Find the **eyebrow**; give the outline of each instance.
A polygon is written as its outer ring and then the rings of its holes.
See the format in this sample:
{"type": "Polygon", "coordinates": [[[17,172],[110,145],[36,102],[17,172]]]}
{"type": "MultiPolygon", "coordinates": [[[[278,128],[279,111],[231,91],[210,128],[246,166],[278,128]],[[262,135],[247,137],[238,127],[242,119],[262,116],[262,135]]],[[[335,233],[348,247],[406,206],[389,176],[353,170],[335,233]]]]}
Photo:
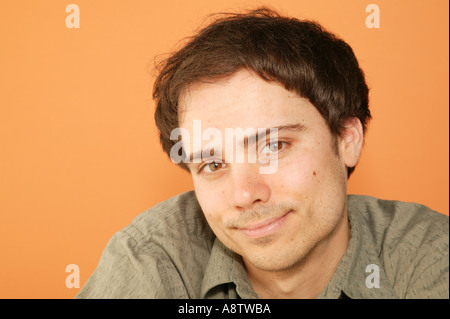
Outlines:
{"type": "MultiPolygon", "coordinates": [[[[291,131],[300,132],[305,131],[306,127],[303,124],[299,123],[294,123],[296,124],[291,124],[281,125],[269,128],[266,129],[264,133],[260,136],[258,137],[262,138],[266,138],[267,135],[270,135],[270,131],[275,129],[277,130],[277,134],[281,132],[287,131],[291,131]]],[[[202,158],[202,154],[206,151],[208,151],[206,148],[205,150],[201,150],[196,152],[189,155],[189,162],[185,163],[187,164],[194,164],[194,160],[200,159],[202,158]]],[[[248,141],[257,141],[258,136],[259,134],[258,133],[247,136],[245,136],[244,141],[244,146],[248,146],[248,141]]],[[[210,152],[215,148],[212,148],[209,150],[210,152]]]]}

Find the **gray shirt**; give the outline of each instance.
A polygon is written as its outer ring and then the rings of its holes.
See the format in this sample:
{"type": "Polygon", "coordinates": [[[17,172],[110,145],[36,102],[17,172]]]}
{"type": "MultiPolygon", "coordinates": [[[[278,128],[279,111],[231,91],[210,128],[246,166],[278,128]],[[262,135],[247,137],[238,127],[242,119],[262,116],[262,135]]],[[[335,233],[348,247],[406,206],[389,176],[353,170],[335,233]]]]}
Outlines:
{"type": "MultiPolygon", "coordinates": [[[[137,216],[132,223],[114,235],[106,246],[97,268],[75,298],[258,298],[249,281],[240,256],[226,248],[215,236],[207,222],[193,192],[186,192],[163,202],[137,216]]],[[[317,298],[449,298],[449,217],[418,204],[380,200],[369,196],[348,195],[348,214],[351,227],[351,236],[348,247],[331,280],[317,298]]]]}

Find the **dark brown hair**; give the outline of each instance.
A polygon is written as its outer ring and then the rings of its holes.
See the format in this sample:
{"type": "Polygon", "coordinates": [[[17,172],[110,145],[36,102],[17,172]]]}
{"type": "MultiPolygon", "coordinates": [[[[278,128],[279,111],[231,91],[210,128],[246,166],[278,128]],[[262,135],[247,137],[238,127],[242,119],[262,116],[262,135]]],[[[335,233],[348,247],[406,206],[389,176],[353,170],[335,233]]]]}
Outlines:
{"type": "MultiPolygon", "coordinates": [[[[356,117],[362,122],[364,133],[371,117],[368,105],[368,89],[365,78],[351,47],[345,42],[327,31],[316,22],[300,20],[282,16],[270,9],[262,8],[247,13],[221,15],[191,38],[181,49],[171,55],[158,66],[159,74],[154,85],[153,97],[156,101],[155,121],[160,133],[160,140],[164,151],[170,156],[170,150],[177,141],[170,140],[170,134],[173,129],[178,127],[178,102],[183,90],[192,84],[227,77],[242,69],[247,69],[258,74],[263,80],[279,82],[288,90],[308,99],[317,109],[326,121],[333,136],[340,137],[344,121],[351,117],[356,117]]],[[[348,168],[348,176],[352,173],[355,168],[348,168]]],[[[184,163],[179,164],[186,169],[184,163]]]]}

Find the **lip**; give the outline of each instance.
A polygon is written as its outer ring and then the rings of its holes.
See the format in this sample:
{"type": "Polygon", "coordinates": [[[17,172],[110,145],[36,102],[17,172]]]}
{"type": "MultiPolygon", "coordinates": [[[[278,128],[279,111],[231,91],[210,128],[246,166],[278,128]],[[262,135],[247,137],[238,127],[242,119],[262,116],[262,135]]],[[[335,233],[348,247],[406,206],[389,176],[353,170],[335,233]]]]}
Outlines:
{"type": "Polygon", "coordinates": [[[260,238],[274,233],[280,228],[284,225],[291,211],[290,211],[283,215],[283,216],[262,221],[247,227],[243,228],[237,228],[248,237],[253,238],[260,238]]]}

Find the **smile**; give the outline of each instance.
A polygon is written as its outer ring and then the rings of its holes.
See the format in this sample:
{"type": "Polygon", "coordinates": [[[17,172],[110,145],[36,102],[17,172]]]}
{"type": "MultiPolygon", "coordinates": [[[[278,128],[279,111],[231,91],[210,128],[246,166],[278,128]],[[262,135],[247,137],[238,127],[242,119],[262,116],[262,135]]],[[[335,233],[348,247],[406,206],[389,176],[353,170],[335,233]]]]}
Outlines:
{"type": "Polygon", "coordinates": [[[280,217],[270,219],[248,226],[244,228],[238,228],[239,232],[240,231],[248,237],[253,238],[260,238],[274,233],[282,227],[285,223],[291,211],[280,217]]]}

